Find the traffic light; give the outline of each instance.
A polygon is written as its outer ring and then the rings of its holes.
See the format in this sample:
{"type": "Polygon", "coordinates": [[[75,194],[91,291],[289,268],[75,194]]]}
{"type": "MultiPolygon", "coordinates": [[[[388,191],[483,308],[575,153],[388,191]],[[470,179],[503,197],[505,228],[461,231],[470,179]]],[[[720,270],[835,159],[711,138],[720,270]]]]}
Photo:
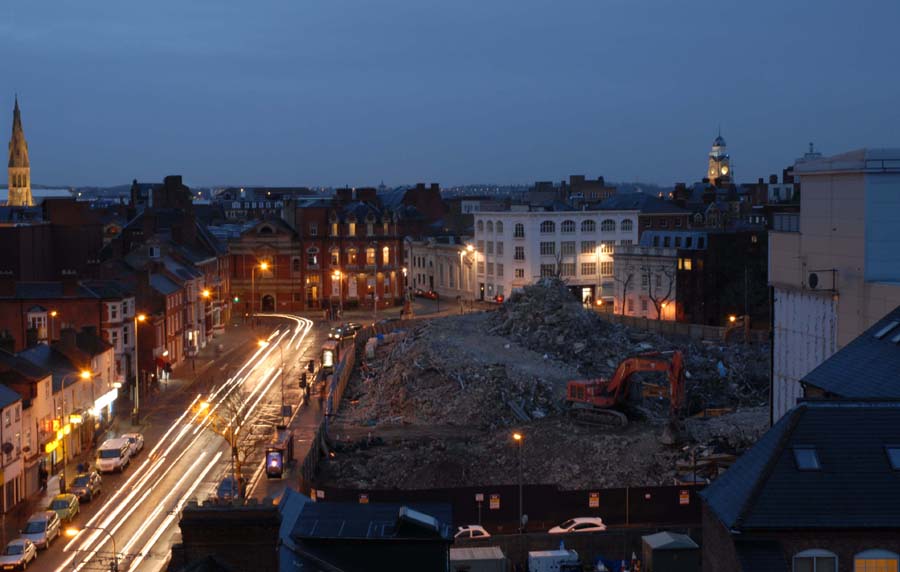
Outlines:
{"type": "Polygon", "coordinates": [[[234,296],[233,301],[234,303],[238,303],[240,300],[241,299],[237,296],[234,296]]]}

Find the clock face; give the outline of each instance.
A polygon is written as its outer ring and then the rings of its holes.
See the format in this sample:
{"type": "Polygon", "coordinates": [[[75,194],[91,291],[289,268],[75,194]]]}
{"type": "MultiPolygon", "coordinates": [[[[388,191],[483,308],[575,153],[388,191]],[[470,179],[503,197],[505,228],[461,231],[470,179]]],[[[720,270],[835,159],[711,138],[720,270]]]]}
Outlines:
{"type": "Polygon", "coordinates": [[[722,165],[721,170],[722,175],[727,175],[728,171],[729,171],[728,166],[723,166],[722,165]]]}

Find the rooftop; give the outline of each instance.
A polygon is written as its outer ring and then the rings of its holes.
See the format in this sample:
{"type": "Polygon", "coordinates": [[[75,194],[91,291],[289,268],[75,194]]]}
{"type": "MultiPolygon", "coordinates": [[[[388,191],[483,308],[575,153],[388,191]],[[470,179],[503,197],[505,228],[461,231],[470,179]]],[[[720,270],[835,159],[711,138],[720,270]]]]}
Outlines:
{"type": "Polygon", "coordinates": [[[900,148],[863,148],[836,155],[810,160],[799,161],[795,164],[794,171],[796,175],[849,171],[886,172],[900,172],[900,148]]]}
{"type": "Polygon", "coordinates": [[[602,201],[596,208],[599,210],[637,210],[643,214],[689,214],[690,211],[679,206],[673,202],[650,195],[642,193],[623,193],[621,194],[616,194],[602,201]]]}
{"type": "Polygon", "coordinates": [[[390,503],[357,504],[353,503],[310,503],[305,503],[291,535],[296,539],[380,539],[429,538],[440,537],[448,539],[452,536],[450,526],[452,521],[450,505],[444,504],[427,504],[405,505],[390,503]]]}

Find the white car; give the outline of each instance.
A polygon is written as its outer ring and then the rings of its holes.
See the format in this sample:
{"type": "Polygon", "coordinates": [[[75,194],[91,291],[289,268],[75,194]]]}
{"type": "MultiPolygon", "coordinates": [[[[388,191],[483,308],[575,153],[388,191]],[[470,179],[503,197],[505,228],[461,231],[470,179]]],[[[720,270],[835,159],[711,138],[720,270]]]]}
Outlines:
{"type": "Polygon", "coordinates": [[[0,570],[9,570],[20,569],[25,570],[30,563],[37,557],[37,549],[32,541],[24,538],[18,538],[8,543],[0,555],[0,570]]]}
{"type": "Polygon", "coordinates": [[[550,529],[547,533],[554,534],[559,534],[583,532],[595,532],[608,530],[600,517],[578,517],[566,521],[550,529]]]}
{"type": "Polygon", "coordinates": [[[138,433],[127,433],[122,435],[122,438],[128,439],[130,448],[130,453],[132,457],[134,456],[142,450],[144,445],[144,438],[142,434],[138,433]]]}
{"type": "Polygon", "coordinates": [[[467,525],[458,527],[458,531],[455,533],[454,538],[474,538],[483,539],[490,538],[491,534],[486,531],[481,525],[467,525]]]}

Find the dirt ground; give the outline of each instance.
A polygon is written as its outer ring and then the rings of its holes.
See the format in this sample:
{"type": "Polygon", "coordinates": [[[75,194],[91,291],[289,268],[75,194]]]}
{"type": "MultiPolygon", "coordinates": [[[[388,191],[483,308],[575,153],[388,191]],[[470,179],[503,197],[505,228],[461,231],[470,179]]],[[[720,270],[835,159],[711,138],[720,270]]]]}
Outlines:
{"type": "MultiPolygon", "coordinates": [[[[681,438],[675,445],[664,445],[659,438],[668,420],[668,402],[646,399],[627,409],[631,422],[624,428],[579,425],[569,416],[564,401],[566,383],[596,369],[612,369],[608,363],[594,364],[586,351],[584,364],[565,352],[528,350],[520,340],[539,350],[542,336],[554,337],[549,346],[570,347],[558,338],[567,335],[620,358],[653,345],[680,347],[678,342],[606,327],[576,332],[561,319],[557,335],[538,317],[542,334],[503,335],[497,332],[497,321],[509,319],[494,312],[427,320],[378,348],[375,359],[365,360],[374,375],[366,380],[357,372],[352,379],[339,412],[332,425],[333,454],[318,477],[325,485],[361,488],[416,488],[515,483],[517,472],[517,450],[511,434],[517,430],[525,435],[524,472],[526,483],[558,484],[566,488],[607,487],[672,484],[678,475],[676,465],[690,458],[691,449],[706,454],[739,453],[767,429],[768,409],[758,401],[760,358],[746,350],[690,344],[685,350],[689,370],[688,393],[696,402],[739,405],[737,412],[710,420],[687,419],[682,425],[681,438]]],[[[755,348],[759,356],[769,355],[765,348],[755,348]]]]}

